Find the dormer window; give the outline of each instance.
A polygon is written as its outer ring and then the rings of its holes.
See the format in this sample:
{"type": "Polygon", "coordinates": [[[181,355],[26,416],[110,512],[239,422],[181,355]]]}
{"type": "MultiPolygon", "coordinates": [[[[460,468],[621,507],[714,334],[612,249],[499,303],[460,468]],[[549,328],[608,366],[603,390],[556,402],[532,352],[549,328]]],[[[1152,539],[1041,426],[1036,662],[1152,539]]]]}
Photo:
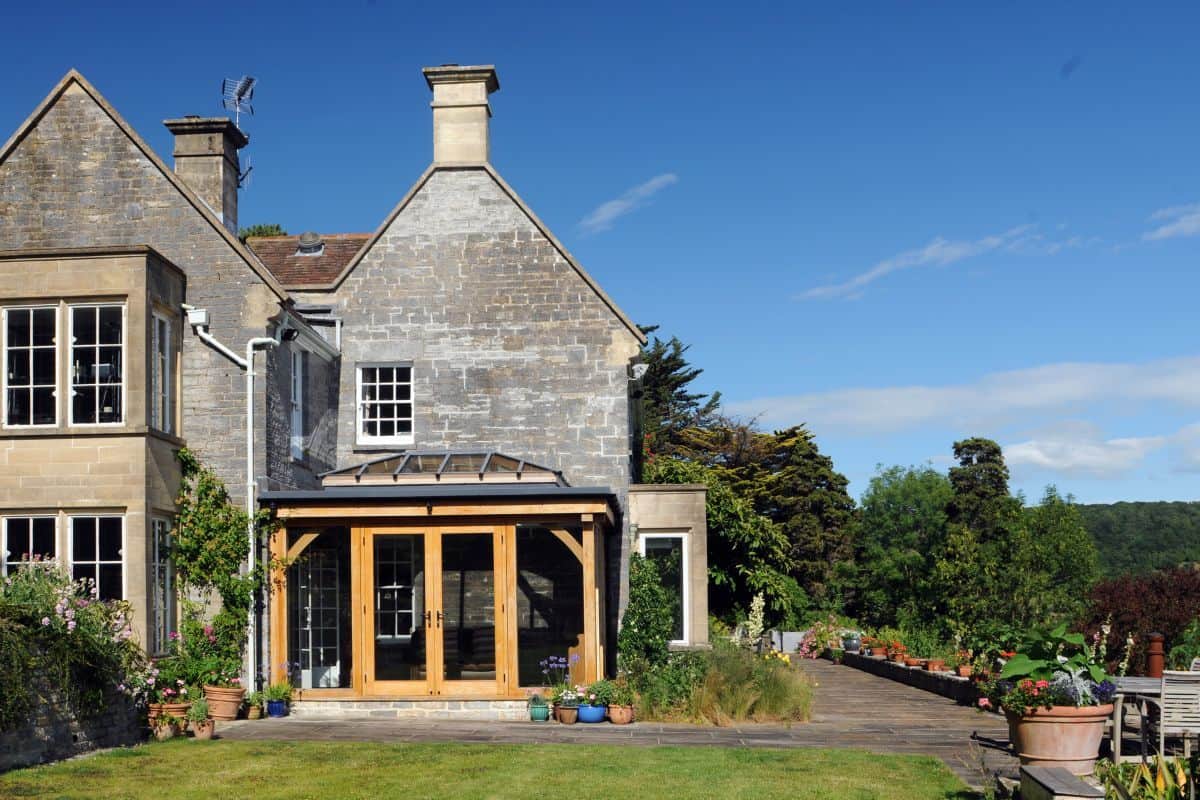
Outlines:
{"type": "Polygon", "coordinates": [[[320,235],[314,232],[305,232],[299,238],[296,256],[318,256],[323,255],[325,249],[325,245],[320,235]]]}

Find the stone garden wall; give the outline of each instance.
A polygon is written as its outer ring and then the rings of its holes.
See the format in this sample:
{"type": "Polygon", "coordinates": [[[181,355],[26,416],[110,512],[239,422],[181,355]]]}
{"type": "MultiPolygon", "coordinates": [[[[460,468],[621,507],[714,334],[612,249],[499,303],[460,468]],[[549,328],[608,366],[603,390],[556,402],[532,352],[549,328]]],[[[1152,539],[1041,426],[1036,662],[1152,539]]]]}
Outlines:
{"type": "Polygon", "coordinates": [[[144,739],[145,727],[139,711],[129,698],[117,692],[106,698],[103,711],[93,717],[81,718],[73,713],[60,693],[45,686],[38,686],[40,701],[27,725],[0,734],[0,772],[27,766],[64,759],[97,749],[137,744],[144,739]]]}
{"type": "Polygon", "coordinates": [[[909,667],[883,659],[847,652],[843,654],[843,664],[878,676],[887,678],[952,699],[963,704],[973,705],[978,697],[973,680],[948,672],[931,672],[918,667],[909,667]]]}

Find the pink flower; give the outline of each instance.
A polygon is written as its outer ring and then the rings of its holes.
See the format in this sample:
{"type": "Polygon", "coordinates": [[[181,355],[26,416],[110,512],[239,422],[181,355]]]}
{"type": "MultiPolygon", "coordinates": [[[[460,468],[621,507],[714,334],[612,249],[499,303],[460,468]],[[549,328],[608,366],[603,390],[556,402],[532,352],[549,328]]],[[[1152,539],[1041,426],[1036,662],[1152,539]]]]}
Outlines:
{"type": "Polygon", "coordinates": [[[73,619],[68,622],[67,628],[69,633],[74,630],[76,626],[76,623],[73,619]]]}
{"type": "Polygon", "coordinates": [[[1040,680],[1036,682],[1035,687],[1039,689],[1049,688],[1049,682],[1046,680],[1040,680]]]}
{"type": "Polygon", "coordinates": [[[48,626],[50,623],[50,619],[47,617],[43,617],[40,623],[44,626],[48,626]]]}
{"type": "Polygon", "coordinates": [[[981,697],[978,701],[979,707],[983,709],[987,709],[991,708],[991,701],[985,697],[981,697]]]}

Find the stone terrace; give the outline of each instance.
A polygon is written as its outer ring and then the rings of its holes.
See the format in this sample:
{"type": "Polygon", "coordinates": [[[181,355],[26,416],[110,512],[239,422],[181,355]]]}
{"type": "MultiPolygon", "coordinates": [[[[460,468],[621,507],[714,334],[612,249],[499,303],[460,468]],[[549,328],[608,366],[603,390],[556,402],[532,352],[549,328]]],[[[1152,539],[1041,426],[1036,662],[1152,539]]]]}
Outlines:
{"type": "Polygon", "coordinates": [[[937,756],[969,784],[978,787],[991,784],[991,773],[998,771],[1012,778],[1017,774],[1016,760],[1007,753],[1007,724],[997,715],[982,714],[935,695],[846,667],[815,660],[801,666],[818,684],[811,723],[790,726],[747,724],[723,728],[646,723],[623,726],[579,724],[567,727],[552,723],[290,718],[249,722],[220,723],[218,735],[228,739],[402,742],[588,743],[602,744],[755,747],[810,747],[855,748],[881,753],[937,756]]]}

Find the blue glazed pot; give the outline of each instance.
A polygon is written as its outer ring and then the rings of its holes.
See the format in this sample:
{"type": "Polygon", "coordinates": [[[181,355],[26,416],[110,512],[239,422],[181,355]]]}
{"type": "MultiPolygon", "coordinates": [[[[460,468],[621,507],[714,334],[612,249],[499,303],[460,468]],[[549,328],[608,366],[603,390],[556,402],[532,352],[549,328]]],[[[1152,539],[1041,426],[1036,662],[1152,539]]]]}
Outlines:
{"type": "Polygon", "coordinates": [[[599,723],[605,721],[607,710],[607,706],[601,705],[580,705],[578,708],[578,718],[579,722],[588,723],[599,723]]]}
{"type": "Polygon", "coordinates": [[[266,704],[268,717],[275,718],[285,717],[287,714],[287,701],[283,700],[268,700],[266,704]]]}

